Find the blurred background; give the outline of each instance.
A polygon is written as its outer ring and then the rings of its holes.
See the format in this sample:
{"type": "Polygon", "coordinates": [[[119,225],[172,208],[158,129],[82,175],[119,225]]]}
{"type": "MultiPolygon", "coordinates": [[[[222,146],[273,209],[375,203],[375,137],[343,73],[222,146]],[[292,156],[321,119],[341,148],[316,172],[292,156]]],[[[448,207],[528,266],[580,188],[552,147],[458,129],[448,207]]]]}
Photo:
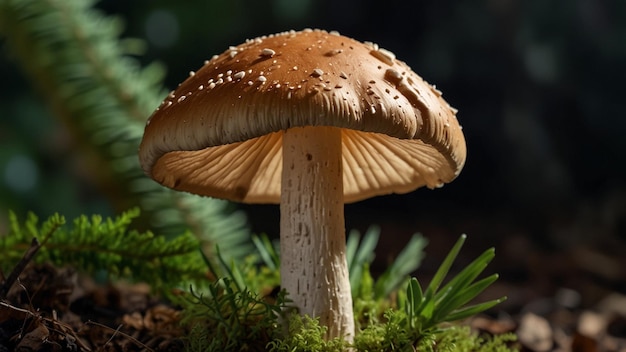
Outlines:
{"type": "MultiPolygon", "coordinates": [[[[491,246],[497,247],[496,263],[492,267],[508,285],[524,285],[524,290],[508,291],[510,306],[530,297],[549,295],[562,286],[575,290],[591,301],[610,291],[626,292],[626,155],[626,2],[619,0],[552,0],[367,1],[305,0],[123,1],[105,0],[94,5],[105,14],[121,17],[125,24],[122,36],[146,40],[145,52],[136,58],[143,64],[159,61],[167,68],[165,88],[172,89],[213,55],[253,37],[291,29],[318,28],[336,31],[362,41],[372,41],[391,51],[444,93],[444,98],[456,108],[467,140],[468,158],[464,169],[456,181],[436,190],[421,189],[410,194],[384,196],[346,206],[346,228],[364,231],[371,225],[379,225],[383,230],[376,263],[380,268],[403,247],[413,233],[420,232],[429,240],[425,270],[436,266],[461,233],[469,234],[465,254],[469,259],[491,246]]],[[[29,209],[44,217],[57,211],[69,217],[85,213],[116,214],[116,197],[94,173],[89,152],[82,149],[76,138],[45,103],[45,92],[35,90],[7,46],[1,45],[0,68],[0,230],[9,208],[22,215],[29,209]]],[[[243,206],[253,231],[278,236],[278,206],[243,206]]]]}

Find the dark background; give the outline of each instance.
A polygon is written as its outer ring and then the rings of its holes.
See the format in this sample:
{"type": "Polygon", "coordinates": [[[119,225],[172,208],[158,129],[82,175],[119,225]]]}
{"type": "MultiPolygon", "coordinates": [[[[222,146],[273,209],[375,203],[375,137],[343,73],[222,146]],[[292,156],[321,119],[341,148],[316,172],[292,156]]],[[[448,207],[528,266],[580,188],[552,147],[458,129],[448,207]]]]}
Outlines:
{"type": "MultiPolygon", "coordinates": [[[[336,31],[362,41],[372,41],[391,51],[444,93],[444,98],[459,111],[458,116],[467,140],[468,158],[464,169],[456,181],[438,190],[421,189],[410,194],[379,197],[346,206],[346,228],[364,230],[374,223],[383,227],[377,262],[379,268],[402,247],[413,233],[419,232],[429,239],[427,267],[436,265],[460,233],[468,233],[467,257],[495,245],[498,255],[494,266],[506,282],[544,282],[546,289],[537,288],[538,296],[558,287],[576,287],[575,276],[581,272],[612,290],[626,290],[623,255],[626,239],[626,102],[626,2],[619,0],[551,0],[370,1],[290,0],[152,1],[106,1],[96,4],[105,13],[121,16],[127,25],[123,36],[146,39],[146,54],[138,58],[145,64],[158,60],[168,67],[166,87],[173,88],[208,58],[250,38],[291,29],[318,28],[336,31]]],[[[32,209],[43,217],[57,211],[70,217],[83,213],[113,214],[112,202],[90,175],[88,156],[76,150],[72,137],[50,112],[5,51],[0,60],[0,230],[10,208],[21,214],[32,209]]],[[[278,235],[278,206],[242,206],[248,213],[253,231],[278,235]]]]}

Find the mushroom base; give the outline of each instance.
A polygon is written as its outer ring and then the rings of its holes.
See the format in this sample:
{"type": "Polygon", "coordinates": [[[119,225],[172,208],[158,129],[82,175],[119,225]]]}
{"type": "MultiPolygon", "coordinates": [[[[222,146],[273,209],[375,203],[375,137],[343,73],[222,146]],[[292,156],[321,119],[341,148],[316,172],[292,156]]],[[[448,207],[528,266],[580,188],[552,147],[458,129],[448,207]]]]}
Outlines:
{"type": "Polygon", "coordinates": [[[280,239],[281,261],[281,284],[301,314],[319,318],[321,324],[328,327],[327,338],[342,337],[350,342],[354,338],[354,323],[351,291],[346,258],[343,190],[341,129],[333,127],[304,127],[285,130],[283,138],[283,168],[281,185],[281,230],[280,239]]]}

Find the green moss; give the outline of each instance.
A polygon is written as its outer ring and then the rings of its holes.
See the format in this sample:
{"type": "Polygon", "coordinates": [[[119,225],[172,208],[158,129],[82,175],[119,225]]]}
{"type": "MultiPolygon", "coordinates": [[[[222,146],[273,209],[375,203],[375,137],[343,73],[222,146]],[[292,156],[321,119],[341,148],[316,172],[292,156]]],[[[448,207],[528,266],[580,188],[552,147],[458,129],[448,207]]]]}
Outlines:
{"type": "Polygon", "coordinates": [[[326,352],[343,351],[349,346],[344,340],[337,338],[329,340],[324,339],[327,328],[319,325],[319,321],[307,316],[300,316],[292,313],[287,320],[287,332],[281,336],[270,342],[267,346],[267,350],[273,352],[290,352],[294,351],[309,352],[326,352]]]}
{"type": "Polygon", "coordinates": [[[396,351],[453,352],[502,352],[515,351],[516,336],[512,333],[493,336],[481,335],[471,330],[469,326],[456,324],[441,328],[418,335],[413,331],[405,329],[404,322],[406,316],[400,311],[389,310],[385,316],[389,319],[381,324],[371,325],[357,335],[354,342],[355,351],[379,352],[396,351]]]}
{"type": "Polygon", "coordinates": [[[390,309],[383,315],[386,321],[369,325],[355,336],[354,345],[357,351],[369,351],[373,352],[378,351],[402,351],[413,345],[410,337],[410,333],[403,325],[406,319],[405,315],[400,311],[390,309]]]}
{"type": "Polygon", "coordinates": [[[504,334],[493,336],[479,334],[471,330],[469,326],[461,325],[451,325],[451,326],[435,331],[429,338],[421,339],[418,345],[418,350],[428,352],[446,351],[455,352],[505,352],[518,350],[514,343],[517,339],[513,333],[504,334]]]}

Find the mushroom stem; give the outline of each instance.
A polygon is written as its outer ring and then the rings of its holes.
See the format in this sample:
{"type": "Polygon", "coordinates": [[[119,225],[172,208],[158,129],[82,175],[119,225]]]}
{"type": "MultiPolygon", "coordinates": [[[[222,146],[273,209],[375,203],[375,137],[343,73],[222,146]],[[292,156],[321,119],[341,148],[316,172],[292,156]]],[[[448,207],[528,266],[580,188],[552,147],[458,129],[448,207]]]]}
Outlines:
{"type": "Polygon", "coordinates": [[[328,327],[327,334],[328,339],[341,336],[348,341],[352,341],[354,334],[354,323],[351,291],[346,258],[344,217],[341,132],[339,128],[331,127],[299,127],[286,130],[283,137],[283,163],[280,210],[281,214],[280,242],[281,258],[281,285],[300,312],[320,320],[320,324],[328,327]]]}

